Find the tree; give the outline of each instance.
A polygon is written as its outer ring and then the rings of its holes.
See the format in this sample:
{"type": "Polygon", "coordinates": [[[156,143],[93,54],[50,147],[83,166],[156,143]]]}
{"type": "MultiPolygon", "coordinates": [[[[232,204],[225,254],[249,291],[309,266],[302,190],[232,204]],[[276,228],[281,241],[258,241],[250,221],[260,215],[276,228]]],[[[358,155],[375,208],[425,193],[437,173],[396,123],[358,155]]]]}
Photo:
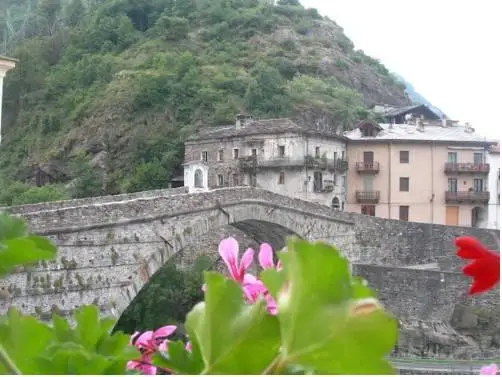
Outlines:
{"type": "Polygon", "coordinates": [[[66,21],[70,26],[74,26],[78,25],[78,24],[85,14],[86,10],[82,0],[73,0],[66,6],[65,11],[66,21]]]}
{"type": "Polygon", "coordinates": [[[277,5],[282,6],[302,6],[299,0],[278,0],[277,3],[277,5]]]}
{"type": "Polygon", "coordinates": [[[54,35],[59,23],[60,19],[60,15],[62,8],[61,0],[41,0],[38,6],[37,12],[38,16],[39,24],[41,28],[41,32],[50,36],[54,35]]]}

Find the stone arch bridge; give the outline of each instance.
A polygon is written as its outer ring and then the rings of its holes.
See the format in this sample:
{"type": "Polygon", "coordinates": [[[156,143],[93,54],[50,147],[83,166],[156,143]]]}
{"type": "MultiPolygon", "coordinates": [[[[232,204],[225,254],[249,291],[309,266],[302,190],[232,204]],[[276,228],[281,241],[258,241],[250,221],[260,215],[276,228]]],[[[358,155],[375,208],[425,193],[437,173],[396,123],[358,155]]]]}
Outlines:
{"type": "Polygon", "coordinates": [[[32,270],[17,271],[0,282],[0,313],[6,312],[11,305],[28,314],[36,314],[45,319],[54,311],[66,316],[78,306],[93,303],[99,305],[103,314],[119,317],[149,279],[163,264],[194,243],[230,225],[257,243],[270,242],[276,250],[284,246],[284,237],[295,234],[305,239],[325,241],[336,245],[353,264],[354,271],[363,276],[378,290],[381,298],[401,318],[446,322],[451,318],[456,303],[465,291],[469,282],[453,270],[459,265],[454,256],[453,238],[463,234],[472,234],[493,248],[498,249],[498,232],[494,231],[389,220],[338,211],[321,205],[287,197],[256,188],[238,187],[193,194],[163,192],[156,196],[136,194],[132,199],[108,197],[93,201],[71,201],[14,207],[3,209],[26,219],[31,231],[48,237],[59,247],[56,261],[41,263],[32,270]]]}

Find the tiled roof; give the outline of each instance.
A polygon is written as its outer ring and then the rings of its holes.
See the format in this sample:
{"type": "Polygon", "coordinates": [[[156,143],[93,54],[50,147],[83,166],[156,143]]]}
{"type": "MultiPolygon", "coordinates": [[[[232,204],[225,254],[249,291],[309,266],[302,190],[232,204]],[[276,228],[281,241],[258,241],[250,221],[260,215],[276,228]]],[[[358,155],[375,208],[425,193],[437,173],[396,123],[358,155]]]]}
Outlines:
{"type": "Polygon", "coordinates": [[[442,127],[438,125],[424,125],[423,131],[417,129],[417,126],[405,124],[379,124],[384,129],[378,133],[376,137],[367,137],[362,135],[359,129],[354,129],[343,134],[350,140],[358,140],[379,141],[394,140],[423,141],[480,142],[495,143],[496,141],[490,140],[474,132],[466,132],[465,126],[454,126],[442,127]]]}
{"type": "Polygon", "coordinates": [[[327,136],[338,136],[332,132],[320,131],[300,125],[287,118],[279,118],[277,119],[248,120],[245,126],[237,129],[235,125],[231,125],[219,127],[212,127],[204,128],[195,135],[191,136],[187,141],[191,141],[209,139],[216,139],[243,136],[273,134],[288,132],[295,132],[304,133],[308,132],[313,133],[321,133],[327,136]]]}

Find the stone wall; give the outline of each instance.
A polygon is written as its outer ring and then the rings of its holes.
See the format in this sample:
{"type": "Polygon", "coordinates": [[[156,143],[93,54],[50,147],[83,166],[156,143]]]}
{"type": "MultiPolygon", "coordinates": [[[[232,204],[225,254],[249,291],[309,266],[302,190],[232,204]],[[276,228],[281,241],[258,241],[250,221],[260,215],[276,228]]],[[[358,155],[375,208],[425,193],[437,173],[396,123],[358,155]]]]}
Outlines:
{"type": "Polygon", "coordinates": [[[178,188],[173,188],[147,191],[123,194],[106,196],[85,198],[69,200],[22,205],[6,207],[0,207],[0,212],[6,212],[15,214],[19,214],[57,209],[62,208],[74,207],[107,203],[125,201],[140,198],[148,198],[180,194],[187,193],[187,189],[183,186],[178,188]]]}
{"type": "MultiPolygon", "coordinates": [[[[383,301],[393,310],[408,321],[427,319],[442,326],[453,312],[455,296],[459,301],[468,284],[461,275],[444,273],[445,284],[441,283],[441,272],[395,268],[443,261],[454,254],[453,238],[463,234],[472,234],[494,249],[498,249],[498,231],[404,222],[384,219],[337,211],[328,207],[251,188],[226,188],[203,193],[142,197],[125,201],[102,202],[70,207],[47,203],[22,214],[32,231],[49,236],[58,246],[57,260],[40,264],[32,271],[19,271],[0,282],[0,312],[5,312],[10,305],[18,307],[25,313],[37,313],[43,317],[54,311],[66,314],[79,305],[97,303],[105,314],[119,315],[153,274],[169,259],[182,252],[181,258],[189,263],[191,253],[214,253],[218,237],[228,235],[229,228],[221,228],[234,224],[240,234],[247,234],[246,244],[272,239],[275,247],[280,248],[280,239],[292,232],[308,240],[320,240],[335,244],[356,265],[355,269],[380,291],[383,301]],[[205,250],[201,242],[204,238],[212,241],[205,250]]],[[[445,325],[448,336],[456,332],[445,325]]],[[[490,304],[483,301],[483,307],[490,304]]]]}
{"type": "Polygon", "coordinates": [[[497,288],[484,294],[470,297],[466,295],[471,280],[460,273],[445,272],[396,267],[388,267],[360,264],[353,264],[353,274],[364,277],[368,281],[368,285],[377,291],[379,299],[400,321],[401,327],[398,349],[400,356],[423,356],[447,358],[453,357],[462,359],[496,357],[499,347],[500,309],[500,289],[497,288]],[[481,333],[473,335],[471,330],[480,328],[481,322],[489,318],[481,333]],[[454,313],[462,317],[454,319],[454,313]],[[463,313],[456,313],[461,308],[463,313]]]}
{"type": "MultiPolygon", "coordinates": [[[[0,311],[5,312],[9,306],[16,306],[26,313],[43,313],[46,317],[52,309],[66,315],[79,305],[95,303],[102,306],[102,313],[119,316],[153,274],[168,260],[209,233],[216,232],[219,227],[235,223],[242,232],[252,227],[251,236],[259,243],[271,237],[276,240],[282,239],[293,232],[304,238],[312,240],[323,240],[341,245],[351,260],[356,260],[358,256],[352,253],[355,242],[352,223],[321,215],[303,210],[256,200],[246,201],[245,197],[230,197],[235,202],[225,201],[229,196],[222,190],[211,193],[188,195],[178,195],[66,208],[23,214],[31,229],[47,236],[58,245],[58,256],[55,261],[41,263],[32,271],[19,271],[0,282],[0,311]],[[259,221],[260,227],[248,220],[259,221]]],[[[211,253],[216,250],[205,250],[211,253]]]]}
{"type": "Polygon", "coordinates": [[[391,220],[338,211],[325,206],[279,195],[268,191],[246,187],[224,188],[203,193],[157,197],[96,205],[94,204],[71,208],[59,208],[37,212],[25,213],[25,217],[32,226],[33,230],[45,233],[56,232],[70,228],[83,229],[105,223],[121,222],[133,220],[144,221],[156,218],[200,212],[202,218],[206,209],[235,205],[245,201],[250,204],[287,208],[294,212],[304,212],[311,213],[318,217],[329,218],[353,224],[357,247],[361,255],[360,262],[380,265],[401,266],[432,263],[441,261],[446,257],[451,256],[455,249],[453,242],[455,238],[461,235],[473,235],[489,246],[492,250],[499,250],[499,232],[495,230],[469,228],[391,220]]]}

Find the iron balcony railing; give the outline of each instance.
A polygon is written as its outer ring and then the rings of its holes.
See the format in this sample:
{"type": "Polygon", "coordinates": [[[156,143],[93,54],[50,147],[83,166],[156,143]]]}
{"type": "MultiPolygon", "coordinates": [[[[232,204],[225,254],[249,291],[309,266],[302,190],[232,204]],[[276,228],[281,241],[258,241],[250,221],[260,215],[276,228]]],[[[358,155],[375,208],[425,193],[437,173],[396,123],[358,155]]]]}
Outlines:
{"type": "Polygon", "coordinates": [[[378,203],[380,198],[380,191],[356,191],[356,201],[359,203],[378,203]]]}
{"type": "Polygon", "coordinates": [[[379,162],[374,161],[372,162],[356,162],[356,168],[357,172],[362,173],[378,173],[379,171],[379,162]]]}
{"type": "Polygon", "coordinates": [[[487,191],[445,191],[445,202],[470,202],[487,203],[490,198],[490,193],[487,191]]]}
{"type": "Polygon", "coordinates": [[[486,163],[454,163],[446,162],[444,169],[445,173],[477,173],[488,174],[490,170],[490,164],[486,163]]]}

